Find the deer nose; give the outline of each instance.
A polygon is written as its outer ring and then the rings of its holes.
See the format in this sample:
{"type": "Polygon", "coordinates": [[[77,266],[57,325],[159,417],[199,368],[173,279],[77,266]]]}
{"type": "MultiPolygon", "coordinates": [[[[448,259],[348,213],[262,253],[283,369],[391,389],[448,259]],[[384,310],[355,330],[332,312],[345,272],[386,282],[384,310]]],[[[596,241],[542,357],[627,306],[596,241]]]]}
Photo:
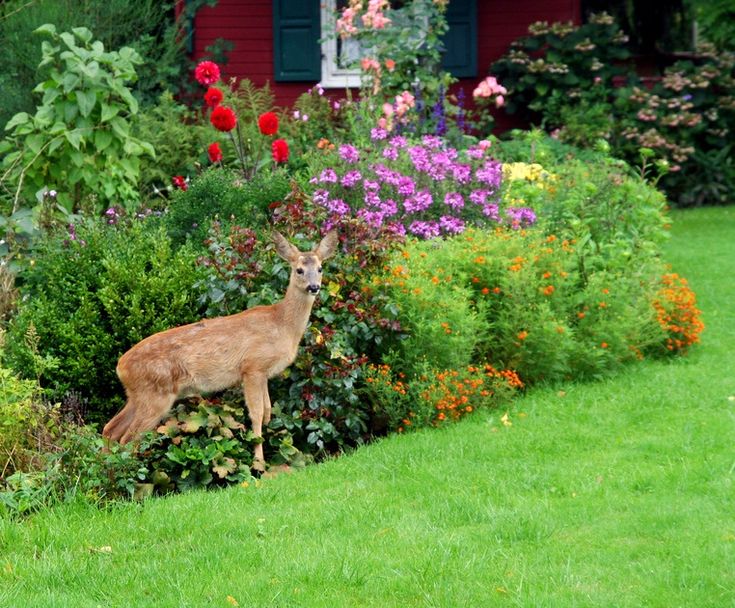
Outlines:
{"type": "Polygon", "coordinates": [[[306,288],[307,292],[314,295],[318,294],[320,290],[320,286],[315,284],[311,284],[306,288]]]}

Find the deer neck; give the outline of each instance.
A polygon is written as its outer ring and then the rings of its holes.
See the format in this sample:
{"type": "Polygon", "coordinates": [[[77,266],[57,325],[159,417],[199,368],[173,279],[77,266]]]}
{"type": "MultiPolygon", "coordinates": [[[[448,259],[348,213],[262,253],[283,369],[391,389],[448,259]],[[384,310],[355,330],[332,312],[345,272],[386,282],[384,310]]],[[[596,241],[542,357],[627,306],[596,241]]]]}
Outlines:
{"type": "Polygon", "coordinates": [[[305,332],[308,325],[311,311],[315,300],[315,296],[310,295],[295,286],[289,285],[284,298],[280,303],[284,325],[292,331],[295,339],[298,343],[305,332]]]}

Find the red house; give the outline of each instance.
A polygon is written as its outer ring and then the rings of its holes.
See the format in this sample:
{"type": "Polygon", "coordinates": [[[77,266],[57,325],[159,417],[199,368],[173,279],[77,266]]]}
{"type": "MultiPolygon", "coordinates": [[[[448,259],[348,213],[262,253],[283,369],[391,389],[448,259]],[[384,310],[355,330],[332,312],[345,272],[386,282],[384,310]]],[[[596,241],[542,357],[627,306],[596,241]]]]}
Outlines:
{"type": "MultiPolygon", "coordinates": [[[[259,87],[269,81],[279,106],[288,106],[309,87],[319,83],[326,89],[332,88],[342,90],[359,82],[354,76],[338,68],[334,57],[336,42],[320,42],[323,30],[332,18],[336,0],[219,0],[215,7],[204,7],[197,12],[192,29],[191,50],[195,58],[202,57],[207,46],[220,37],[235,43],[226,68],[227,75],[249,79],[259,87]]],[[[444,67],[461,80],[459,85],[470,91],[487,75],[488,66],[505,52],[513,40],[527,33],[528,25],[536,21],[580,21],[580,0],[450,0],[447,11],[449,30],[444,41],[446,49],[444,67]]]]}

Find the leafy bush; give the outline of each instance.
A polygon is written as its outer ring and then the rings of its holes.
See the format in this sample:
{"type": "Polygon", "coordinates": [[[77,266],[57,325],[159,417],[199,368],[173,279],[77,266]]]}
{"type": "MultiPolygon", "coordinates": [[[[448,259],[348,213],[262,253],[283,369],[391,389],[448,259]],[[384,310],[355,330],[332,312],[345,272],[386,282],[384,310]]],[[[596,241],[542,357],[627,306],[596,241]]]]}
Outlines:
{"type": "Polygon", "coordinates": [[[625,46],[628,39],[609,15],[602,13],[590,17],[589,22],[578,26],[567,23],[536,22],[528,27],[529,35],[518,39],[511,44],[511,51],[490,66],[490,72],[496,76],[508,90],[508,96],[504,107],[510,114],[519,113],[527,120],[536,121],[540,119],[552,126],[559,126],[559,111],[563,107],[576,105],[574,100],[580,98],[583,93],[601,89],[608,91],[612,89],[614,77],[624,73],[618,64],[630,56],[625,46]]]}
{"type": "Polygon", "coordinates": [[[6,153],[2,166],[12,189],[16,194],[15,208],[19,207],[17,197],[22,194],[26,206],[34,206],[38,192],[53,190],[58,192],[57,201],[70,213],[82,207],[99,212],[111,203],[133,208],[139,201],[137,187],[140,171],[140,156],[154,156],[151,144],[131,137],[130,118],[138,112],[138,104],[127,84],[136,79],[135,66],[142,61],[133,49],[124,47],[118,51],[105,51],[102,43],[93,39],[93,33],[85,28],[75,28],[70,32],[58,33],[53,25],[47,24],[37,30],[52,39],[43,42],[42,68],[49,66],[48,78],[33,90],[44,96],[33,117],[24,111],[15,115],[4,128],[12,132],[0,145],[0,153],[6,153]]]}
{"type": "Polygon", "coordinates": [[[216,219],[227,222],[233,219],[256,228],[266,227],[270,206],[283,200],[290,191],[291,185],[286,173],[279,171],[268,174],[257,174],[250,180],[243,180],[230,170],[223,168],[211,168],[192,181],[187,190],[178,190],[173,195],[164,218],[164,222],[173,241],[178,244],[182,243],[188,238],[198,244],[203,241],[212,222],[216,219]]]}
{"type": "Polygon", "coordinates": [[[142,0],[132,3],[127,0],[39,0],[32,2],[21,0],[6,0],[0,8],[0,44],[4,51],[4,69],[0,76],[0,85],[4,92],[3,105],[0,109],[0,125],[4,125],[12,115],[22,111],[32,112],[31,92],[36,83],[36,69],[41,58],[41,52],[33,33],[42,23],[54,23],[59,31],[70,31],[75,27],[85,27],[93,31],[108,50],[128,46],[134,48],[145,61],[138,68],[139,79],[135,84],[134,93],[144,106],[154,102],[163,90],[170,90],[177,94],[186,89],[186,73],[189,61],[184,48],[188,38],[185,30],[190,20],[203,5],[213,5],[216,0],[191,0],[181,5],[182,12],[177,19],[174,1],[142,0]]]}
{"type": "Polygon", "coordinates": [[[43,386],[53,391],[60,398],[69,391],[77,391],[90,401],[90,414],[93,420],[100,420],[116,410],[122,393],[115,375],[116,360],[131,346],[152,333],[198,319],[201,311],[196,304],[199,294],[195,286],[203,274],[195,264],[196,254],[190,247],[182,247],[174,252],[163,228],[148,220],[110,226],[90,221],[72,229],[70,234],[45,241],[38,251],[34,265],[22,275],[22,297],[17,315],[10,325],[7,353],[9,363],[25,377],[39,378],[43,386]],[[32,345],[25,337],[35,336],[32,345]]]}
{"type": "Polygon", "coordinates": [[[155,432],[145,436],[137,450],[137,455],[149,471],[147,479],[161,491],[198,489],[241,482],[251,477],[249,468],[253,457],[247,446],[253,438],[246,430],[241,421],[244,416],[243,409],[234,407],[218,400],[201,400],[194,405],[184,402],[177,405],[166,420],[155,432]]]}

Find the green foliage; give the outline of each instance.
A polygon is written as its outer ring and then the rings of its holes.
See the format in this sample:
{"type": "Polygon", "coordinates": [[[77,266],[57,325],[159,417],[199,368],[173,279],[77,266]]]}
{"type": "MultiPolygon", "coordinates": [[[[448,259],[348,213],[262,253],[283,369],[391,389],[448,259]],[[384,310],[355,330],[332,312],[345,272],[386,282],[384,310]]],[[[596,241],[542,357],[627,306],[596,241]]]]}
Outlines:
{"type": "Polygon", "coordinates": [[[713,47],[700,47],[694,58],[679,61],[665,70],[662,79],[650,89],[639,85],[620,91],[615,106],[615,116],[618,127],[613,144],[616,155],[634,163],[641,147],[652,150],[662,169],[655,173],[660,179],[660,184],[673,201],[682,206],[696,206],[704,204],[728,204],[735,192],[735,166],[732,159],[732,135],[735,131],[735,53],[717,50],[713,47]]]}
{"type": "Polygon", "coordinates": [[[254,438],[246,431],[242,422],[244,415],[242,407],[234,407],[223,401],[201,400],[194,404],[182,403],[176,406],[171,414],[155,433],[144,437],[138,449],[138,456],[150,472],[148,478],[157,488],[160,493],[176,489],[180,491],[227,485],[244,481],[251,477],[249,468],[252,461],[249,445],[254,438]]]}
{"type": "Polygon", "coordinates": [[[510,113],[518,113],[526,119],[535,120],[541,119],[552,124],[558,124],[558,117],[554,111],[561,106],[575,105],[575,101],[585,92],[601,88],[610,91],[613,78],[623,72],[618,63],[627,58],[629,53],[624,45],[628,39],[608,14],[591,15],[588,23],[576,27],[569,23],[556,23],[538,22],[529,26],[529,35],[518,39],[511,44],[511,51],[490,66],[490,70],[508,90],[505,108],[510,113]]]}
{"type": "Polygon", "coordinates": [[[213,220],[220,219],[226,222],[233,218],[252,227],[260,228],[266,226],[270,206],[283,200],[290,190],[290,182],[286,173],[281,171],[257,174],[250,180],[243,180],[229,169],[213,167],[192,181],[187,190],[179,190],[174,193],[163,220],[173,241],[178,244],[189,238],[197,244],[202,242],[213,220]]]}
{"type": "Polygon", "coordinates": [[[106,48],[133,47],[144,60],[137,70],[139,78],[132,91],[144,106],[153,103],[163,91],[168,90],[179,93],[186,89],[186,73],[190,62],[184,49],[188,39],[186,30],[197,11],[204,5],[213,5],[217,0],[190,0],[180,5],[183,10],[177,20],[175,13],[176,9],[174,1],[140,0],[132,3],[127,0],[37,0],[33,2],[22,0],[8,0],[0,5],[0,44],[4,51],[4,69],[0,75],[0,86],[4,92],[3,104],[0,108],[0,125],[4,125],[13,115],[22,111],[33,112],[31,92],[37,82],[37,66],[41,59],[41,51],[32,32],[45,23],[54,23],[58,31],[70,31],[76,27],[85,27],[94,32],[106,48]]]}
{"type": "Polygon", "coordinates": [[[167,91],[161,94],[156,104],[141,108],[133,127],[133,134],[136,138],[150,143],[156,151],[156,161],[141,163],[140,187],[143,200],[148,200],[150,206],[159,206],[153,195],[170,185],[171,179],[174,175],[192,176],[196,175],[205,161],[207,138],[205,128],[196,122],[196,113],[185,105],[177,102],[172,93],[167,91]]]}
{"type": "Polygon", "coordinates": [[[719,49],[735,53],[735,8],[729,0],[688,0],[693,9],[699,34],[705,40],[713,44],[719,49]]]}
{"type": "Polygon", "coordinates": [[[199,319],[197,284],[202,272],[195,265],[196,252],[185,246],[174,252],[164,229],[150,220],[109,227],[96,221],[82,224],[69,235],[48,240],[39,249],[33,266],[23,274],[22,294],[24,298],[9,329],[8,359],[13,367],[27,377],[40,377],[41,383],[61,396],[72,389],[90,400],[90,416],[97,421],[114,412],[122,395],[115,374],[116,360],[132,345],[152,333],[199,319]],[[38,369],[38,356],[54,358],[56,365],[38,369]],[[24,337],[31,331],[38,337],[32,348],[24,337]]]}
{"type": "Polygon", "coordinates": [[[98,212],[112,203],[134,208],[139,202],[137,187],[140,171],[140,156],[154,156],[153,146],[130,135],[130,119],[138,112],[138,103],[127,85],[136,78],[135,66],[142,62],[136,51],[128,47],[115,51],[105,51],[103,43],[93,39],[93,33],[84,27],[58,34],[54,25],[46,24],[36,31],[50,38],[42,43],[43,58],[39,67],[48,69],[48,77],[33,90],[43,98],[34,115],[23,112],[15,115],[4,128],[10,132],[6,140],[0,143],[0,152],[6,153],[2,166],[5,172],[6,188],[15,191],[14,210],[21,206],[34,206],[38,192],[53,190],[58,192],[58,201],[68,213],[83,208],[98,212]]]}

